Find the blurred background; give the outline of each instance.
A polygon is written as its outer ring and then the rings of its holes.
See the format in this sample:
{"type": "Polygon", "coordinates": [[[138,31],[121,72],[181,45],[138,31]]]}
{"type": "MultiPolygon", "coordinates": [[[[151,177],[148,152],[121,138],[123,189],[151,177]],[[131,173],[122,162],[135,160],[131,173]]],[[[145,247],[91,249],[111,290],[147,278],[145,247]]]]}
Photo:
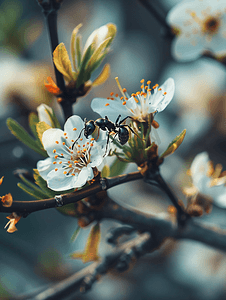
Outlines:
{"type": "MultiPolygon", "coordinates": [[[[165,111],[155,118],[161,124],[158,133],[161,141],[159,153],[162,153],[172,139],[186,128],[187,133],[183,144],[175,154],[166,159],[161,168],[163,176],[175,191],[181,200],[186,200],[181,188],[189,185],[191,180],[186,173],[195,155],[206,150],[215,164],[220,162],[225,168],[226,162],[225,91],[226,67],[208,57],[189,63],[174,62],[170,52],[170,41],[161,36],[162,28],[155,18],[136,0],[68,0],[63,3],[58,15],[59,40],[69,49],[71,32],[78,23],[83,23],[81,30],[84,45],[86,39],[93,30],[109,22],[115,23],[118,31],[110,52],[102,65],[107,62],[111,64],[111,75],[105,85],[93,89],[86,97],[80,98],[74,106],[74,113],[88,119],[95,119],[100,117],[90,109],[90,102],[95,97],[108,97],[111,92],[118,92],[114,77],[118,76],[121,84],[131,94],[139,89],[141,79],[149,80],[160,85],[169,77],[174,78],[176,87],[175,97],[165,111]]],[[[22,144],[11,134],[6,125],[6,118],[12,117],[28,130],[28,114],[32,111],[36,112],[37,106],[44,102],[54,108],[62,124],[64,123],[61,109],[54,98],[48,93],[44,86],[47,76],[54,78],[50,49],[45,21],[40,8],[35,0],[7,0],[0,2],[0,149],[0,177],[5,176],[1,191],[1,196],[10,192],[15,200],[31,200],[31,198],[17,187],[18,179],[12,174],[16,168],[25,168],[32,172],[41,157],[22,144]]],[[[226,299],[226,255],[196,242],[168,240],[160,251],[147,255],[139,260],[132,269],[125,273],[112,272],[99,281],[87,295],[70,296],[68,299],[127,299],[191,299],[204,300],[226,299]]],[[[84,229],[79,235],[75,243],[70,243],[70,239],[77,226],[76,219],[64,216],[55,210],[47,210],[32,214],[18,223],[18,231],[13,234],[8,234],[4,228],[7,214],[0,214],[0,299],[6,299],[11,295],[21,295],[52,284],[83,268],[83,262],[69,259],[69,254],[84,247],[90,228],[84,229]]],[[[166,212],[170,202],[159,190],[140,181],[122,185],[109,190],[110,196],[119,203],[154,213],[166,212]]],[[[215,207],[210,215],[201,217],[201,221],[226,228],[226,212],[215,207]]],[[[109,229],[120,225],[114,222],[105,221],[101,223],[102,239],[100,254],[106,253],[111,247],[104,238],[109,229]]],[[[155,0],[156,5],[162,15],[166,15],[170,8],[180,1],[176,0],[155,0]]],[[[136,165],[130,164],[125,172],[137,171],[136,165]]],[[[94,75],[101,71],[100,67],[94,75]]]]}

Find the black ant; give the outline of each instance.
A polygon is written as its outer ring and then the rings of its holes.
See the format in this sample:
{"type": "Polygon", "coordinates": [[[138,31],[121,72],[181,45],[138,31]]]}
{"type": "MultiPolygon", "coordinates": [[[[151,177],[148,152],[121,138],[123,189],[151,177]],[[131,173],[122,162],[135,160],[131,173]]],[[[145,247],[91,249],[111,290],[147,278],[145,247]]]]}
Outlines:
{"type": "Polygon", "coordinates": [[[96,127],[104,131],[108,131],[108,136],[107,141],[106,152],[109,141],[110,133],[113,132],[115,133],[114,139],[118,134],[120,144],[123,145],[128,141],[129,137],[129,132],[127,128],[125,127],[127,127],[136,135],[140,138],[129,125],[122,124],[127,118],[131,118],[132,117],[128,116],[123,119],[119,122],[121,116],[120,114],[117,118],[115,123],[109,120],[107,116],[104,117],[106,118],[100,118],[95,121],[92,120],[88,121],[84,118],[85,124],[85,126],[80,133],[79,136],[72,146],[72,149],[77,140],[79,139],[83,130],[84,130],[84,134],[87,139],[94,131],[95,131],[96,127]]]}

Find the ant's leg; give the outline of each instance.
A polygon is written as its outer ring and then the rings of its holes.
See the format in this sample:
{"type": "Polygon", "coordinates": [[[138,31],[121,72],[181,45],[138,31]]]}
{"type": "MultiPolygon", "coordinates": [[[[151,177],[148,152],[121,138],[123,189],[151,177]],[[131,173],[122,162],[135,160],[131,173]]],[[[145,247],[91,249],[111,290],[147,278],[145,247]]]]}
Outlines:
{"type": "Polygon", "coordinates": [[[83,128],[80,133],[77,139],[76,138],[76,142],[75,140],[74,143],[72,145],[72,151],[73,149],[75,144],[81,136],[82,132],[85,128],[83,128]]]}
{"type": "Polygon", "coordinates": [[[120,125],[128,118],[132,119],[132,117],[128,116],[126,117],[122,120],[119,122],[119,126],[120,125]]]}
{"type": "Polygon", "coordinates": [[[137,134],[138,133],[135,133],[133,129],[128,125],[122,125],[120,126],[125,126],[129,127],[129,128],[139,139],[144,140],[140,138],[137,134]]]}
{"type": "Polygon", "coordinates": [[[107,142],[105,151],[104,156],[106,155],[109,142],[110,136],[108,132],[107,142]]]}
{"type": "MultiPolygon", "coordinates": [[[[119,125],[117,124],[121,116],[122,115],[119,115],[116,120],[115,124],[116,124],[117,127],[119,125]]],[[[121,123],[121,122],[120,121],[120,123],[121,123]]]]}

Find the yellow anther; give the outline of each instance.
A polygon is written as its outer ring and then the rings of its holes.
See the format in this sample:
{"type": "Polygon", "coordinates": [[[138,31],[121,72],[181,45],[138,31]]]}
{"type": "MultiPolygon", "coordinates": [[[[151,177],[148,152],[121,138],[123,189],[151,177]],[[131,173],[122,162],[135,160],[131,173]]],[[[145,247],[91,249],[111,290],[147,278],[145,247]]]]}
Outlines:
{"type": "Polygon", "coordinates": [[[147,91],[149,92],[153,89],[149,89],[147,91]]]}
{"type": "Polygon", "coordinates": [[[71,141],[72,142],[74,142],[73,138],[71,141]]]}
{"type": "Polygon", "coordinates": [[[73,174],[72,172],[72,176],[75,176],[74,172],[73,174]]]}
{"type": "Polygon", "coordinates": [[[79,154],[80,152],[78,149],[77,153],[79,154]]]}
{"type": "Polygon", "coordinates": [[[125,96],[125,100],[128,100],[127,96],[126,98],[125,96]]]}
{"type": "Polygon", "coordinates": [[[68,161],[68,163],[69,165],[71,161],[68,161]]]}
{"type": "Polygon", "coordinates": [[[140,85],[142,86],[139,88],[143,89],[144,87],[144,85],[140,85]]]}
{"type": "Polygon", "coordinates": [[[150,79],[148,82],[147,80],[147,84],[150,84],[151,83],[150,79]]]}
{"type": "Polygon", "coordinates": [[[54,148],[53,153],[56,153],[56,149],[55,150],[54,148]]]}
{"type": "Polygon", "coordinates": [[[73,167],[72,166],[72,164],[69,164],[69,168],[73,167]]]}
{"type": "Polygon", "coordinates": [[[86,152],[88,150],[85,148],[81,151],[86,152]]]}
{"type": "Polygon", "coordinates": [[[125,105],[126,103],[126,101],[125,101],[121,104],[125,105]]]}
{"type": "Polygon", "coordinates": [[[90,143],[91,148],[93,145],[93,143],[90,143]]]}
{"type": "Polygon", "coordinates": [[[81,147],[78,143],[77,147],[81,147]]]}
{"type": "Polygon", "coordinates": [[[63,153],[61,153],[61,156],[63,156],[63,153]]]}
{"type": "Polygon", "coordinates": [[[84,138],[80,138],[80,141],[84,140],[82,139],[84,138]]]}
{"type": "Polygon", "coordinates": [[[140,82],[140,83],[144,83],[144,79],[143,78],[140,82]]]}
{"type": "Polygon", "coordinates": [[[89,145],[89,142],[87,142],[87,145],[89,145]]]}
{"type": "Polygon", "coordinates": [[[59,144],[59,141],[55,141],[56,144],[59,144]]]}
{"type": "Polygon", "coordinates": [[[112,92],[111,91],[110,96],[113,96],[115,94],[112,92]]]}
{"type": "Polygon", "coordinates": [[[65,137],[67,134],[68,133],[64,133],[65,137]]]}
{"type": "Polygon", "coordinates": [[[76,164],[79,162],[76,160],[73,162],[76,164]]]}
{"type": "Polygon", "coordinates": [[[54,161],[53,164],[56,164],[56,161],[54,161]]]}
{"type": "Polygon", "coordinates": [[[132,92],[131,97],[135,97],[136,95],[137,94],[133,93],[132,92]]]}
{"type": "Polygon", "coordinates": [[[71,149],[71,146],[69,146],[69,149],[71,149]]]}
{"type": "Polygon", "coordinates": [[[140,94],[139,90],[137,93],[136,91],[136,95],[140,95],[140,94]]]}
{"type": "Polygon", "coordinates": [[[57,167],[56,169],[55,167],[55,171],[58,171],[57,167]]]}
{"type": "Polygon", "coordinates": [[[63,174],[67,174],[67,171],[64,171],[63,174]]]}
{"type": "Polygon", "coordinates": [[[107,97],[108,101],[110,98],[111,97],[107,97]]]}
{"type": "Polygon", "coordinates": [[[114,100],[114,98],[110,98],[110,100],[114,100]]]}
{"type": "Polygon", "coordinates": [[[55,155],[54,158],[57,159],[58,155],[55,155]]]}
{"type": "Polygon", "coordinates": [[[62,161],[60,161],[59,164],[62,164],[62,161]]]}
{"type": "Polygon", "coordinates": [[[73,128],[73,131],[76,131],[77,129],[78,128],[73,128]]]}
{"type": "Polygon", "coordinates": [[[164,92],[164,95],[168,94],[166,93],[168,92],[164,92]]]}
{"type": "Polygon", "coordinates": [[[66,139],[68,139],[67,135],[65,138],[66,139]]]}
{"type": "Polygon", "coordinates": [[[157,89],[160,91],[163,89],[161,88],[157,89]]]}
{"type": "Polygon", "coordinates": [[[134,98],[136,103],[139,103],[138,99],[136,98],[134,98]]]}
{"type": "Polygon", "coordinates": [[[148,89],[148,86],[145,86],[145,89],[148,89]]]}
{"type": "Polygon", "coordinates": [[[123,88],[123,91],[124,93],[128,91],[127,90],[126,88],[123,88]]]}
{"type": "Polygon", "coordinates": [[[120,95],[116,94],[115,93],[115,97],[118,97],[120,95]]]}
{"type": "Polygon", "coordinates": [[[105,106],[109,106],[109,103],[106,103],[105,106]]]}
{"type": "Polygon", "coordinates": [[[64,145],[65,145],[65,142],[61,143],[64,145]]]}
{"type": "Polygon", "coordinates": [[[85,147],[85,145],[82,146],[85,147]]]}
{"type": "Polygon", "coordinates": [[[122,100],[125,98],[123,97],[119,98],[122,100]]]}
{"type": "Polygon", "coordinates": [[[141,92],[141,96],[144,95],[146,94],[143,92],[141,92]]]}

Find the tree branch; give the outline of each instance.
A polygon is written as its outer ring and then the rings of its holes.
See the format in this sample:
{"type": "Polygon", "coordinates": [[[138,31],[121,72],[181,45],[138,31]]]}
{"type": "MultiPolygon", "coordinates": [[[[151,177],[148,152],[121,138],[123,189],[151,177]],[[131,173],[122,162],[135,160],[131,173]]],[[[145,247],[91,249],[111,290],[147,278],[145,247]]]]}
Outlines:
{"type": "MultiPolygon", "coordinates": [[[[124,183],[135,180],[142,179],[143,177],[139,172],[130,173],[125,175],[121,175],[110,178],[101,178],[100,182],[91,185],[80,190],[75,192],[62,195],[61,206],[77,202],[84,198],[88,197],[97,193],[101,191],[110,189],[110,188],[118,185],[124,183]]],[[[10,207],[4,207],[0,201],[0,212],[5,212],[10,213],[14,212],[22,214],[28,214],[37,211],[52,208],[59,207],[55,198],[51,198],[47,199],[30,201],[13,201],[12,206],[10,207]]]]}

